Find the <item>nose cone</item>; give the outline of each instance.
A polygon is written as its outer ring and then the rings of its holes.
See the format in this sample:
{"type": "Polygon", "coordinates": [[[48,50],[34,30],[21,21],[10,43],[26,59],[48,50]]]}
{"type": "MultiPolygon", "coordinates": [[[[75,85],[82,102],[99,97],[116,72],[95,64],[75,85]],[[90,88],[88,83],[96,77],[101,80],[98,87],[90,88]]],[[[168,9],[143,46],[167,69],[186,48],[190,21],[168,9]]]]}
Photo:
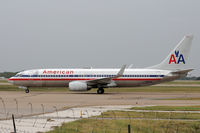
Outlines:
{"type": "Polygon", "coordinates": [[[12,77],[8,79],[8,82],[13,84],[14,83],[13,78],[14,77],[12,77]]]}

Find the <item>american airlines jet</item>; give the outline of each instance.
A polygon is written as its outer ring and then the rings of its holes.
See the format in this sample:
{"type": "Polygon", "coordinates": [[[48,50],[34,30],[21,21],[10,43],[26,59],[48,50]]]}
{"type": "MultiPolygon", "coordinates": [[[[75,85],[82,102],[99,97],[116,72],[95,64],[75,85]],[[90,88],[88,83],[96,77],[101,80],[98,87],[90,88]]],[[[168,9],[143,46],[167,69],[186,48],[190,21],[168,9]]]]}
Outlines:
{"type": "Polygon", "coordinates": [[[191,47],[193,36],[185,36],[180,42],[160,64],[150,67],[142,69],[135,69],[127,68],[126,70],[126,65],[122,66],[121,69],[40,69],[28,70],[17,73],[15,76],[10,78],[9,81],[21,88],[24,88],[26,93],[29,93],[29,87],[69,87],[69,90],[74,91],[87,91],[93,88],[98,88],[97,91],[98,94],[104,94],[104,88],[117,87],[134,87],[152,85],[157,84],[168,81],[172,81],[186,76],[189,72],[194,69],[185,69],[185,66],[188,62],[188,55],[191,47]]]}

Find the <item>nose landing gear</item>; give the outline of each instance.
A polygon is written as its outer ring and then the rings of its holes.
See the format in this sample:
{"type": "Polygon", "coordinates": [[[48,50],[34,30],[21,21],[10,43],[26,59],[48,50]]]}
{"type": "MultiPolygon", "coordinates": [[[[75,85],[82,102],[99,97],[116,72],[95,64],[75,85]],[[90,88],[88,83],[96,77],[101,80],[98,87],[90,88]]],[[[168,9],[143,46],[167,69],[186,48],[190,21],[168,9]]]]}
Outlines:
{"type": "Polygon", "coordinates": [[[19,86],[20,89],[24,89],[25,91],[25,93],[29,93],[29,87],[23,86],[19,86]]]}
{"type": "Polygon", "coordinates": [[[29,93],[29,89],[27,87],[25,90],[26,93],[29,93]]]}
{"type": "Polygon", "coordinates": [[[98,94],[103,94],[104,93],[104,89],[101,87],[102,88],[98,88],[97,93],[98,94]]]}

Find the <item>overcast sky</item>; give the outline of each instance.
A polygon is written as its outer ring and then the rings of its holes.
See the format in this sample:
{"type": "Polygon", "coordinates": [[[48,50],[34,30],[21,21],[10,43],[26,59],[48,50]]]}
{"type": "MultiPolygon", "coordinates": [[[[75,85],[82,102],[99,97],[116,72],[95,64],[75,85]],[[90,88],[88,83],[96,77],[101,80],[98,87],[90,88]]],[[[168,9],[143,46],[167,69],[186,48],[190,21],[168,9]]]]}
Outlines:
{"type": "Polygon", "coordinates": [[[20,71],[25,69],[42,68],[73,68],[91,66],[97,68],[109,68],[120,67],[124,64],[128,65],[133,64],[133,68],[141,68],[151,66],[160,63],[183,37],[185,35],[190,34],[194,35],[193,45],[190,56],[189,68],[196,68],[192,75],[200,75],[200,56],[199,52],[200,48],[200,0],[31,0],[18,0],[14,1],[4,0],[0,0],[0,72],[7,71],[20,71]]]}

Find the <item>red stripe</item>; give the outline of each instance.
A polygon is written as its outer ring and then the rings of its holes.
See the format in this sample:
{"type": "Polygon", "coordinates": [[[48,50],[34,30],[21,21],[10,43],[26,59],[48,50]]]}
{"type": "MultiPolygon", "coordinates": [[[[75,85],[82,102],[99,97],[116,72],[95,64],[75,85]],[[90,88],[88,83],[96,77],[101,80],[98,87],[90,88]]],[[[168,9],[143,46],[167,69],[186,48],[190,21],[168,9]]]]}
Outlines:
{"type": "Polygon", "coordinates": [[[162,79],[112,79],[115,80],[143,80],[147,81],[148,80],[148,81],[155,80],[160,80],[162,79]]]}
{"type": "MultiPolygon", "coordinates": [[[[23,78],[20,79],[21,78],[19,78],[17,79],[8,79],[10,80],[17,81],[30,80],[56,80],[54,81],[63,80],[95,80],[95,78],[91,79],[93,78],[89,79],[82,79],[78,78],[74,79],[73,78],[67,79],[61,79],[63,78],[57,79],[49,79],[51,78],[45,79],[32,79],[34,78],[30,79],[25,78],[27,79],[23,78]]],[[[122,79],[118,78],[120,79],[112,79],[115,80],[146,80],[144,81],[149,80],[147,81],[151,80],[149,81],[154,80],[162,80],[160,78],[156,78],[152,79],[153,78],[149,79],[151,78],[144,78],[146,79],[142,78],[137,78],[139,79],[135,78],[129,78],[125,79],[127,78],[122,79]]]]}

